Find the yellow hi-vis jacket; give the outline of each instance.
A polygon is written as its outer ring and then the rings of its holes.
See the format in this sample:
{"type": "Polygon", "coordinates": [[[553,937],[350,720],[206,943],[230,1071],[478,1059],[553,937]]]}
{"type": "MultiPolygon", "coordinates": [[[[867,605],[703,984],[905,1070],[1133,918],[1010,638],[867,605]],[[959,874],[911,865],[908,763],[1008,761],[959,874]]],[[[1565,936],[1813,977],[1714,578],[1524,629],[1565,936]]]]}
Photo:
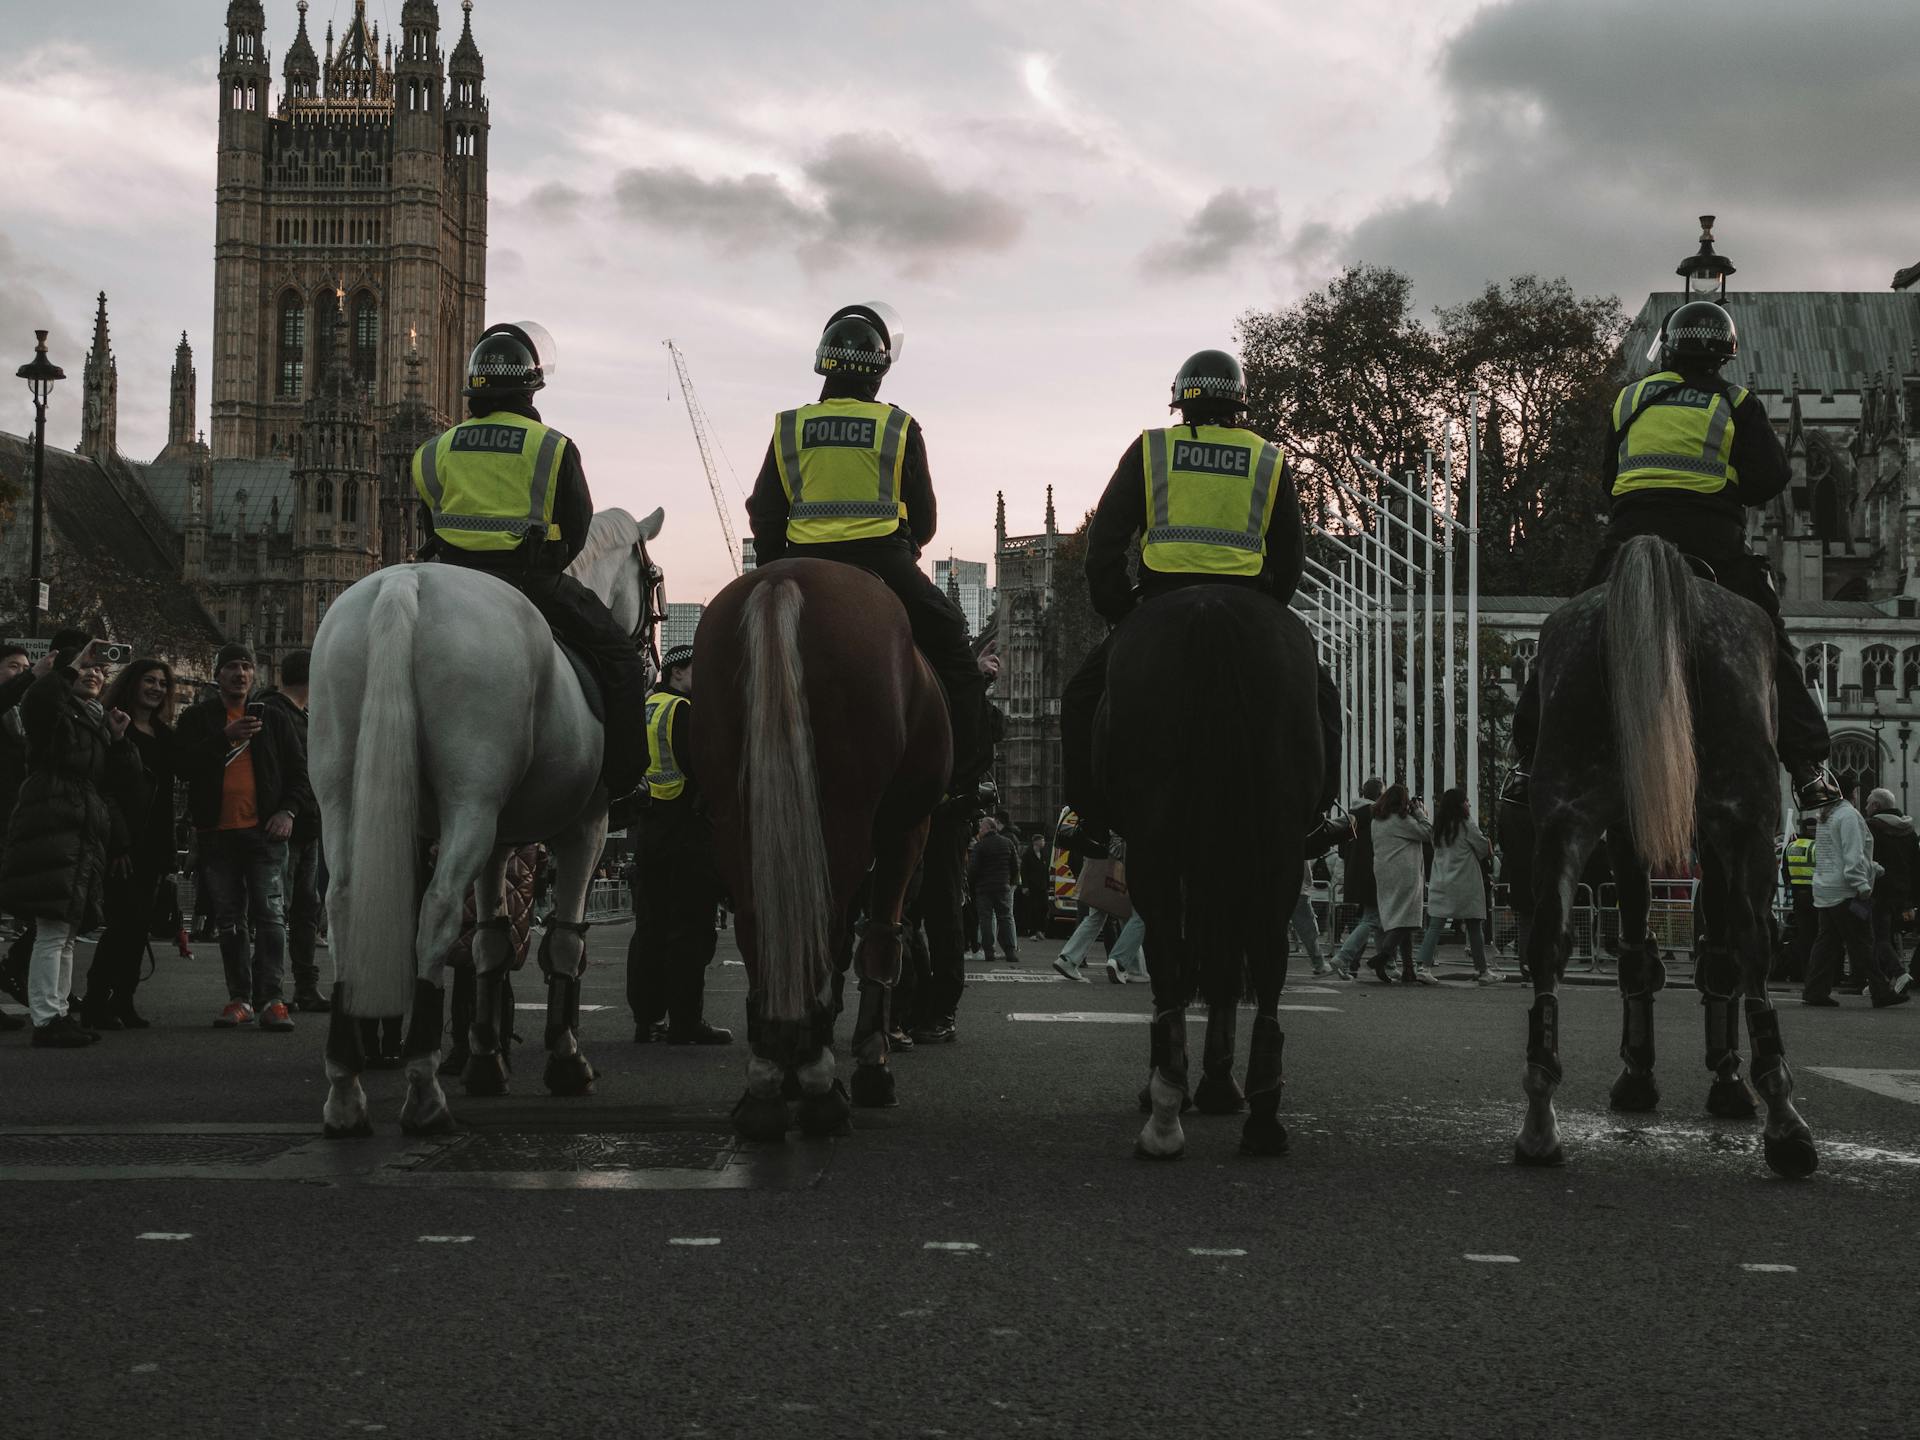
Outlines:
{"type": "Polygon", "coordinates": [[[1627,386],[1618,394],[1612,410],[1613,429],[1618,436],[1618,464],[1612,490],[1614,496],[1655,489],[1677,489],[1712,495],[1739,481],[1730,459],[1734,433],[1732,411],[1749,393],[1743,388],[1729,387],[1729,394],[1688,384],[1677,371],[1661,371],[1627,386]],[[1652,402],[1634,418],[1643,401],[1654,396],[1652,402]]]}
{"type": "Polygon", "coordinates": [[[457,424],[414,452],[411,472],[416,490],[430,509],[433,529],[441,540],[468,551],[511,551],[530,533],[543,541],[563,538],[553,518],[559,470],[568,437],[540,422],[516,414],[501,412],[457,424]]]}
{"type": "Polygon", "coordinates": [[[1813,877],[1815,840],[1811,837],[1798,837],[1787,844],[1785,851],[1789,881],[1793,887],[1811,887],[1813,877]]]}
{"type": "Polygon", "coordinates": [[[646,730],[649,764],[645,779],[651,797],[659,801],[678,799],[685,787],[685,777],[673,752],[671,738],[673,718],[679,707],[688,703],[687,697],[664,689],[651,694],[646,703],[646,730]]]}
{"type": "Polygon", "coordinates": [[[794,544],[817,544],[882,537],[897,532],[907,511],[900,497],[906,434],[911,417],[903,409],[875,401],[832,399],[777,414],[774,450],[779,477],[789,501],[787,539],[794,544]]]}
{"type": "Polygon", "coordinates": [[[1284,456],[1280,447],[1247,429],[1209,425],[1145,430],[1142,439],[1147,522],[1142,554],[1146,566],[1154,571],[1253,576],[1261,572],[1284,456]]]}

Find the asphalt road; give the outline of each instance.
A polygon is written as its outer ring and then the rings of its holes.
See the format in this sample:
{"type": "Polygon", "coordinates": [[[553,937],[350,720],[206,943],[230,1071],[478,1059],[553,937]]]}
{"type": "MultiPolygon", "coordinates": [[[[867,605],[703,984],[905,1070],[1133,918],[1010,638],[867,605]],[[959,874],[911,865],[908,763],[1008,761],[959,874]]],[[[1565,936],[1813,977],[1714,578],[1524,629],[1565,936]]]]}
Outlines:
{"type": "MultiPolygon", "coordinates": [[[[969,985],[957,1043],[898,1057],[899,1108],[858,1114],[853,1137],[736,1154],[722,1171],[741,1188],[585,1188],[565,1174],[521,1173],[512,1189],[457,1169],[416,1185],[395,1126],[402,1077],[370,1075],[379,1138],[320,1146],[322,1020],[286,1036],[210,1029],[222,990],[210,945],[195,962],[168,961],[141,999],[156,1028],[76,1052],[33,1052],[19,1034],[0,1041],[0,1309],[6,1337],[0,1416],[16,1436],[653,1435],[1543,1436],[1911,1436],[1920,1425],[1913,1272],[1920,1233],[1920,1007],[1785,1011],[1784,1034],[1823,1163],[1809,1182],[1776,1180],[1758,1157],[1757,1125],[1707,1119],[1700,1014],[1690,991],[1669,992],[1656,1011],[1666,1104],[1659,1116],[1613,1117],[1605,1109],[1620,1021],[1611,989],[1572,986],[1563,1002],[1565,1170],[1522,1172],[1507,1161],[1520,1114],[1526,995],[1519,986],[1409,990],[1297,980],[1286,1012],[1289,1157],[1240,1158],[1235,1119],[1189,1117],[1187,1158],[1155,1166],[1131,1158],[1147,1044],[1145,988],[1002,980],[969,985]],[[198,1178],[152,1179],[147,1163],[174,1140],[140,1130],[171,1126],[215,1150],[238,1132],[320,1170],[273,1180],[275,1161],[214,1161],[198,1178]],[[44,1160],[49,1146],[102,1146],[101,1180],[44,1160]],[[1010,1019],[1061,1014],[1141,1017],[1115,1021],[1010,1019]]],[[[603,1075],[596,1096],[563,1102],[538,1094],[538,1059],[523,1049],[513,1097],[484,1102],[450,1091],[465,1142],[565,1146],[584,1137],[646,1133],[670,1150],[722,1143],[745,1049],[635,1048],[621,1003],[624,929],[594,931],[583,1039],[603,1075]]],[[[710,1016],[738,1024],[744,972],[717,965],[710,1016]]],[[[597,1172],[597,1184],[646,1183],[645,1167],[597,1172]]],[[[1052,945],[1029,947],[1024,974],[1041,974],[1052,945]]]]}

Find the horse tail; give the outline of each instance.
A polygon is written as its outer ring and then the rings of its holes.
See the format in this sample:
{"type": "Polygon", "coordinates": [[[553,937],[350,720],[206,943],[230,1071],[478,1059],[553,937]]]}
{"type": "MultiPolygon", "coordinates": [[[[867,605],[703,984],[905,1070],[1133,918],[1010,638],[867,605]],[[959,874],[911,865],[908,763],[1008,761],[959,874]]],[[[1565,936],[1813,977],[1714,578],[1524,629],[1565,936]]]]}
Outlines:
{"type": "Polygon", "coordinates": [[[417,922],[416,867],[420,774],[414,643],[419,617],[419,581],[417,571],[403,567],[387,573],[374,601],[366,633],[371,647],[355,742],[350,847],[353,877],[343,933],[336,936],[336,957],[347,1011],[360,1017],[404,1014],[414,985],[413,938],[417,922]]]}
{"type": "Polygon", "coordinates": [[[1695,829],[1695,801],[1698,776],[1689,681],[1689,643],[1693,619],[1692,571],[1678,549],[1656,536],[1629,539],[1616,556],[1606,594],[1603,633],[1613,732],[1618,749],[1630,828],[1642,859],[1655,866],[1683,865],[1688,859],[1695,829]]]}
{"type": "Polygon", "coordinates": [[[831,890],[816,766],[798,634],[804,594],[791,578],[782,578],[756,586],[745,600],[744,621],[746,731],[741,778],[751,840],[750,864],[763,1018],[776,1023],[808,1021],[828,982],[830,965],[831,890]]]}

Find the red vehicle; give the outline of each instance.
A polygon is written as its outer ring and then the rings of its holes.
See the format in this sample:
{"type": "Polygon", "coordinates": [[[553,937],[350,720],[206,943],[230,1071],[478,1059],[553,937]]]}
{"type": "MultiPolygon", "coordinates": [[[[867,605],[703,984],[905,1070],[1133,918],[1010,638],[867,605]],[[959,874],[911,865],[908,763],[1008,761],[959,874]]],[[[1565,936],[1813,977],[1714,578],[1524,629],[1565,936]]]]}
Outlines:
{"type": "Polygon", "coordinates": [[[1051,847],[1050,882],[1045,928],[1049,936],[1059,938],[1069,935],[1078,923],[1078,882],[1071,860],[1059,843],[1060,832],[1078,827],[1078,816],[1069,808],[1063,806],[1057,818],[1051,847]]]}

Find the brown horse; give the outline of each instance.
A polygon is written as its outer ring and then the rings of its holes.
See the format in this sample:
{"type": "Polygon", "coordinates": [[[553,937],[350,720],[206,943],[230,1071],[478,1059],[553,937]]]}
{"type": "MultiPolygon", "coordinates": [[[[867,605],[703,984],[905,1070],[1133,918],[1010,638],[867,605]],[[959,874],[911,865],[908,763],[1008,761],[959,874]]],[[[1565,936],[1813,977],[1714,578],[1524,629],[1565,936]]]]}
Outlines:
{"type": "Polygon", "coordinates": [[[705,611],[695,639],[695,670],[702,686],[692,763],[705,780],[719,868],[737,904],[737,938],[748,970],[748,1089],[733,1113],[737,1130],[748,1139],[781,1139],[790,1123],[783,1088],[791,1074],[799,1089],[798,1122],[810,1135],[844,1133],[852,1106],[895,1104],[888,1054],[890,992],[901,968],[901,907],[951,766],[951,741],[943,695],[930,667],[914,647],[905,611],[882,583],[862,569],[832,561],[795,558],[757,569],[728,585],[705,611]],[[832,1042],[836,1010],[832,979],[855,896],[872,867],[870,915],[856,954],[860,1002],[851,1044],[857,1063],[851,1090],[834,1077],[832,1042]]]}

